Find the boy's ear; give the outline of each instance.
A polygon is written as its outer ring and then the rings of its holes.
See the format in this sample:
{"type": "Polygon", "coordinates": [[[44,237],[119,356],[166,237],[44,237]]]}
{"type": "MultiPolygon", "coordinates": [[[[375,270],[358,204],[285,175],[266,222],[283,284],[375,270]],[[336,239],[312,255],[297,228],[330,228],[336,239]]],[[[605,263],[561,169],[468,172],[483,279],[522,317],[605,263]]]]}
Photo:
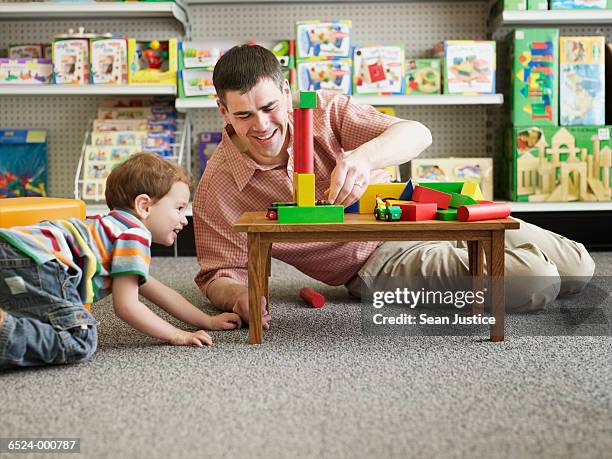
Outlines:
{"type": "Polygon", "coordinates": [[[149,195],[145,194],[140,194],[135,198],[134,203],[134,209],[137,215],[141,219],[146,219],[149,214],[151,205],[153,204],[152,200],[149,195]]]}

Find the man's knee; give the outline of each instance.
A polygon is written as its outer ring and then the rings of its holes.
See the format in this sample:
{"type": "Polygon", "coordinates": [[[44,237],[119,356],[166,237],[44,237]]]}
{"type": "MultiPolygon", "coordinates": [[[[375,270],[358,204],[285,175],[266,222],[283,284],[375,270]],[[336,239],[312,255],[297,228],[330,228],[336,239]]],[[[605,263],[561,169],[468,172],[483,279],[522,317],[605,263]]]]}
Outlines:
{"type": "Polygon", "coordinates": [[[506,256],[512,261],[507,264],[505,282],[506,312],[528,312],[542,310],[559,295],[561,284],[559,273],[556,267],[547,257],[534,247],[524,247],[521,254],[521,249],[516,249],[506,256]]]}
{"type": "Polygon", "coordinates": [[[582,291],[590,281],[593,276],[595,269],[595,262],[584,246],[585,245],[577,243],[577,262],[563,268],[565,269],[561,270],[561,286],[560,295],[566,295],[578,293],[582,291]]]}

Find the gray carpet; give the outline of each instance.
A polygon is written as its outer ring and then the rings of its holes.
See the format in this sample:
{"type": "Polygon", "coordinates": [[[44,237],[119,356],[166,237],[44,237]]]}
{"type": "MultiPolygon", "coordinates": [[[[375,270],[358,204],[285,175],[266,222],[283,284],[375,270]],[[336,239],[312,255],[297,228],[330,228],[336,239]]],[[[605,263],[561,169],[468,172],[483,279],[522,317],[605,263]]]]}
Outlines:
{"type": "MultiPolygon", "coordinates": [[[[310,280],[286,265],[274,262],[271,287],[273,324],[262,347],[247,346],[247,331],[213,332],[216,346],[204,349],[167,346],[137,333],[114,316],[108,300],[95,305],[94,313],[100,322],[100,348],[91,362],[75,366],[13,371],[0,375],[0,437],[81,437],[81,452],[87,457],[137,458],[298,457],[334,458],[351,457],[517,457],[562,457],[599,458],[612,457],[612,341],[609,336],[551,337],[510,336],[504,343],[492,343],[477,337],[420,337],[366,336],[361,332],[359,303],[348,298],[342,288],[327,287],[310,280]],[[326,295],[329,304],[320,310],[304,307],[297,295],[301,286],[313,286],[326,295]]],[[[207,308],[192,280],[197,268],[194,258],[155,258],[151,272],[199,305],[207,308]]],[[[595,253],[598,275],[612,275],[612,254],[595,253]]]]}

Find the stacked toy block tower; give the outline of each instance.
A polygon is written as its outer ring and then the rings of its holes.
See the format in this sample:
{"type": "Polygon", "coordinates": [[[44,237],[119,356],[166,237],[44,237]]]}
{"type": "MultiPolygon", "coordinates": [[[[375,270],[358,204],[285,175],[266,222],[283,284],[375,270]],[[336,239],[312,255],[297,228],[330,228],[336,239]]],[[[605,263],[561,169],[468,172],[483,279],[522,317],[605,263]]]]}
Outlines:
{"type": "Polygon", "coordinates": [[[283,206],[278,208],[278,220],[280,224],[293,223],[331,223],[344,221],[344,207],[337,205],[322,204],[316,205],[315,200],[314,149],[313,128],[313,111],[317,106],[317,99],[316,92],[300,92],[299,102],[294,105],[294,172],[293,181],[295,206],[283,206]]]}

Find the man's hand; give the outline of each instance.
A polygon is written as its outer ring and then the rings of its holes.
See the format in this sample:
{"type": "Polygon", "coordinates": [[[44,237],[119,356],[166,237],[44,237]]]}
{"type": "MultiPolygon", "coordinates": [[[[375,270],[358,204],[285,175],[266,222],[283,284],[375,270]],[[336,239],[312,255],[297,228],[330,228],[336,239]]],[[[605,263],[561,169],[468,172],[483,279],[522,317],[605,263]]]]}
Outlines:
{"type": "Polygon", "coordinates": [[[389,182],[391,178],[391,174],[387,171],[379,169],[374,171],[370,169],[371,165],[366,159],[362,159],[355,151],[342,152],[343,158],[337,164],[332,172],[330,182],[330,187],[327,193],[327,200],[332,204],[341,205],[347,207],[359,200],[366,190],[370,183],[382,183],[389,182]]]}
{"type": "Polygon", "coordinates": [[[239,315],[235,313],[224,313],[214,316],[209,317],[208,329],[213,330],[229,330],[233,329],[240,328],[242,323],[241,319],[239,315]]]}
{"type": "Polygon", "coordinates": [[[202,330],[199,330],[195,332],[189,332],[182,330],[180,330],[172,336],[169,340],[170,344],[177,345],[188,345],[202,347],[205,345],[212,345],[213,343],[212,337],[202,330]]]}
{"type": "MultiPolygon", "coordinates": [[[[239,294],[233,307],[233,311],[241,317],[244,324],[249,324],[249,306],[248,291],[245,291],[239,294]]],[[[269,329],[270,325],[271,315],[266,309],[266,298],[262,296],[261,300],[262,314],[262,325],[265,330],[269,329]]]]}

